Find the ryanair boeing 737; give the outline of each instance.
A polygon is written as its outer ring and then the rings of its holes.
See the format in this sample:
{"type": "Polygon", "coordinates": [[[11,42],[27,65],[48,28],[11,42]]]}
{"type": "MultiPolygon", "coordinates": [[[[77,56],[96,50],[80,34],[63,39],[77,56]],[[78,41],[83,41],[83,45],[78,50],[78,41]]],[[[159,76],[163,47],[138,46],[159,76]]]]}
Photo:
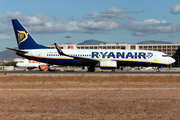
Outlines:
{"type": "MultiPolygon", "coordinates": [[[[56,43],[55,44],[56,49],[51,48],[37,43],[30,34],[20,22],[16,19],[12,19],[12,23],[14,28],[15,35],[16,37],[19,50],[8,48],[6,48],[15,51],[17,55],[24,57],[28,59],[46,63],[53,65],[57,65],[76,66],[82,66],[82,67],[86,66],[88,67],[88,71],[94,72],[95,71],[95,67],[99,67],[102,69],[116,69],[120,67],[121,66],[155,66],[157,67],[171,64],[175,62],[175,60],[164,53],[156,51],[142,50],[126,50],[94,49],[60,49],[56,43]]],[[[156,71],[159,71],[158,67],[156,71]]]]}

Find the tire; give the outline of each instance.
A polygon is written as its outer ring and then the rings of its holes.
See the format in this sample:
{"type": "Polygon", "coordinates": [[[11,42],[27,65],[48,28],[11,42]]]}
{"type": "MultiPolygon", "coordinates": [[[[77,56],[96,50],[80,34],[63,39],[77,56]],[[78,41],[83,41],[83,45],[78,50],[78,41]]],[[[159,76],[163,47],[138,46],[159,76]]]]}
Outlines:
{"type": "Polygon", "coordinates": [[[88,70],[88,72],[94,72],[95,70],[95,68],[93,67],[89,67],[88,70]]]}

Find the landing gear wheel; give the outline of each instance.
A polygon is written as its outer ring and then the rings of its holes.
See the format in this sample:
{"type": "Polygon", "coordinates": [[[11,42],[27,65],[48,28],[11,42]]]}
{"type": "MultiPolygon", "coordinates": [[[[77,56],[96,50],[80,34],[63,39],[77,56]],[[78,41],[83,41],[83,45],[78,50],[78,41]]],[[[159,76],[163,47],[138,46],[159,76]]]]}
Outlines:
{"type": "Polygon", "coordinates": [[[156,72],[160,72],[159,67],[158,69],[157,67],[156,72]]]}
{"type": "Polygon", "coordinates": [[[95,70],[95,68],[93,67],[89,67],[88,70],[88,72],[94,72],[95,70]]]}
{"type": "Polygon", "coordinates": [[[123,70],[123,67],[119,67],[120,70],[123,70]]]}
{"type": "Polygon", "coordinates": [[[50,67],[49,69],[48,67],[48,71],[51,71],[50,67]]]}
{"type": "Polygon", "coordinates": [[[93,67],[91,71],[94,72],[95,72],[95,68],[93,67]]]}

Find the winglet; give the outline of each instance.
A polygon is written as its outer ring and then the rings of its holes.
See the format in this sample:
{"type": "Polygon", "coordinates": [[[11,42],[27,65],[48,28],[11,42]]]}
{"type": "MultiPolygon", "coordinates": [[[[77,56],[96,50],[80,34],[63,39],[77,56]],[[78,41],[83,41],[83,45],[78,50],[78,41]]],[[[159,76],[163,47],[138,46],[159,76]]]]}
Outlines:
{"type": "Polygon", "coordinates": [[[54,44],[57,50],[60,55],[65,55],[60,48],[55,42],[54,44]]]}

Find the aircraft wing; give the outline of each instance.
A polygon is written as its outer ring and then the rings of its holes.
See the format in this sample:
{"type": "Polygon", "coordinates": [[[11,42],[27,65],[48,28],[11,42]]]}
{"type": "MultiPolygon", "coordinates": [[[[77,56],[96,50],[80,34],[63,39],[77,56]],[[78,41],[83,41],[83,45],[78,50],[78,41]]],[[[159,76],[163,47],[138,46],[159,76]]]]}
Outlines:
{"type": "Polygon", "coordinates": [[[74,58],[74,61],[79,62],[85,64],[90,64],[88,63],[94,64],[98,64],[99,62],[99,60],[94,59],[90,58],[86,58],[77,56],[71,56],[64,53],[59,47],[56,43],[54,43],[57,50],[60,55],[66,56],[74,58]]]}
{"type": "Polygon", "coordinates": [[[18,49],[7,48],[6,46],[6,49],[14,51],[17,53],[19,53],[23,54],[28,53],[27,51],[17,50],[18,49]]]}

